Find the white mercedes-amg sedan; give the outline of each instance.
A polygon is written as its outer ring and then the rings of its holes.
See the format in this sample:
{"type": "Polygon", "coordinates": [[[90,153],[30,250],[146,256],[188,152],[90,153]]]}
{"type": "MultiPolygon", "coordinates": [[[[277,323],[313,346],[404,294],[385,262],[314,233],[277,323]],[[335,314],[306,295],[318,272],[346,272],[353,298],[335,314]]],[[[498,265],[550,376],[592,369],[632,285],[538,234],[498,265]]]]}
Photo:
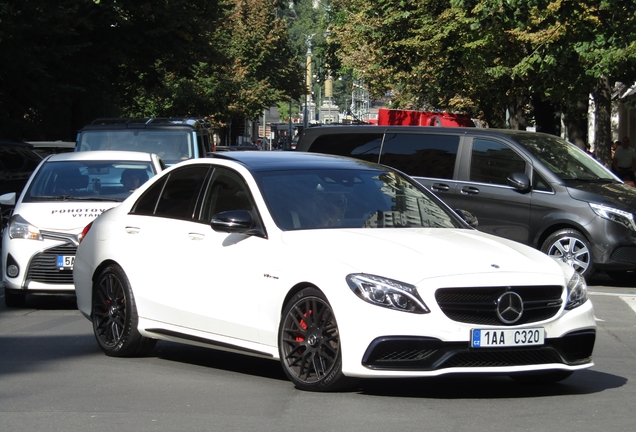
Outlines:
{"type": "Polygon", "coordinates": [[[179,342],[279,360],[289,379],[301,390],[332,391],[351,387],[358,377],[422,377],[456,373],[482,373],[507,375],[518,381],[555,382],[591,365],[596,326],[584,279],[571,268],[530,247],[476,231],[459,216],[415,181],[388,167],[342,157],[290,152],[226,152],[215,157],[181,162],[150,180],[119,206],[102,214],[83,231],[73,270],[78,308],[92,323],[98,345],[108,356],[131,356],[149,354],[157,340],[179,342]]]}

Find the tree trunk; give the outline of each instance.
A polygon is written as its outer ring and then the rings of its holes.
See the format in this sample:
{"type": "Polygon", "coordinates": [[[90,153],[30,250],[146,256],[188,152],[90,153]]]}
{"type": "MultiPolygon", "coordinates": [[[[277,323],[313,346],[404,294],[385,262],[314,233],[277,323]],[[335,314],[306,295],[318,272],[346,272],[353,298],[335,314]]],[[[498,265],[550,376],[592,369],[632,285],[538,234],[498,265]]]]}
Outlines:
{"type": "Polygon", "coordinates": [[[541,97],[535,94],[532,99],[533,108],[536,125],[536,131],[554,135],[558,135],[556,124],[556,109],[552,104],[541,97]]]}
{"type": "Polygon", "coordinates": [[[587,95],[583,95],[577,102],[564,108],[565,120],[568,132],[568,140],[582,149],[586,149],[587,139],[587,127],[588,105],[589,100],[587,95]]]}
{"type": "Polygon", "coordinates": [[[593,93],[594,103],[595,122],[594,126],[595,134],[595,150],[596,158],[607,167],[611,167],[611,152],[610,148],[611,144],[611,89],[608,76],[603,76],[598,79],[593,93]]]}
{"type": "Polygon", "coordinates": [[[519,99],[514,99],[513,101],[509,102],[507,107],[509,114],[509,121],[510,129],[521,130],[526,130],[527,123],[526,121],[525,114],[523,110],[524,102],[519,99]]]}

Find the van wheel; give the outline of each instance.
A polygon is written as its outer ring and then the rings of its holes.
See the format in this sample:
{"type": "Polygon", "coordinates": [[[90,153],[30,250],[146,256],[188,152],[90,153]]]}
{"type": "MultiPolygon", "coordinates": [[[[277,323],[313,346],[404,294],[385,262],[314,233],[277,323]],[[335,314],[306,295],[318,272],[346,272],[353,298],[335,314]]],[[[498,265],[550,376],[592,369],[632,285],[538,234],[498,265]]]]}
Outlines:
{"type": "Polygon", "coordinates": [[[578,273],[587,278],[593,273],[593,264],[591,252],[591,247],[588,241],[579,231],[572,229],[563,229],[553,233],[546,239],[540,250],[548,255],[561,260],[574,268],[578,273]]]}

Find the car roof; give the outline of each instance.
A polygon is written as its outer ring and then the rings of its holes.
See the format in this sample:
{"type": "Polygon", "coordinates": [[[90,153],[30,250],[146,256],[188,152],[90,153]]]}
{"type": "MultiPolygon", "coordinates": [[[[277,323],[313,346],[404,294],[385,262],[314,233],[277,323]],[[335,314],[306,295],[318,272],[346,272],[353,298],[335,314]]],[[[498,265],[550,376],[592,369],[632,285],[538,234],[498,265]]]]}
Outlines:
{"type": "Polygon", "coordinates": [[[312,153],[289,151],[234,151],[232,152],[222,152],[212,154],[211,159],[216,159],[233,160],[243,165],[249,170],[253,172],[262,171],[270,171],[295,169],[385,169],[378,164],[341,156],[312,153]]]}
{"type": "Polygon", "coordinates": [[[94,120],[89,124],[85,125],[80,131],[95,130],[114,130],[137,129],[151,129],[174,128],[184,127],[192,129],[205,128],[211,128],[211,124],[209,120],[203,118],[193,117],[158,117],[156,118],[99,118],[94,120]]]}
{"type": "Polygon", "coordinates": [[[108,150],[104,151],[71,152],[55,154],[48,157],[46,162],[61,161],[93,161],[98,160],[111,161],[115,160],[136,161],[142,161],[146,162],[151,160],[151,154],[149,153],[129,151],[113,151],[108,150]]]}
{"type": "Polygon", "coordinates": [[[0,140],[0,145],[7,146],[23,147],[24,148],[32,149],[35,147],[34,146],[28,143],[15,141],[9,140],[0,140]]]}
{"type": "Polygon", "coordinates": [[[538,132],[510,129],[484,128],[468,127],[450,127],[428,126],[409,126],[387,125],[349,125],[339,124],[337,125],[319,125],[311,126],[303,130],[303,134],[331,134],[340,133],[344,131],[350,131],[347,133],[354,133],[362,131],[382,133],[387,130],[406,132],[427,132],[461,134],[496,135],[498,134],[507,136],[520,135],[546,135],[538,132]]]}

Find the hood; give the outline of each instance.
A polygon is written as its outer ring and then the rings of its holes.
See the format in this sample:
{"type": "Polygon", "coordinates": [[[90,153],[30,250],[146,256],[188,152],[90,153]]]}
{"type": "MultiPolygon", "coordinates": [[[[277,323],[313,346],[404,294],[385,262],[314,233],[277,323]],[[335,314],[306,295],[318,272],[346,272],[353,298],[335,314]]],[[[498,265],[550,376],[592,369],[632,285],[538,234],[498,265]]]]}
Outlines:
{"type": "Polygon", "coordinates": [[[631,212],[636,212],[636,188],[622,183],[591,183],[579,182],[567,184],[567,190],[571,197],[577,200],[602,204],[612,207],[631,212]]]}
{"type": "Polygon", "coordinates": [[[466,274],[518,273],[563,276],[563,270],[556,261],[539,251],[524,245],[473,230],[461,229],[422,228],[418,229],[351,229],[288,231],[283,233],[283,242],[294,248],[294,254],[302,260],[303,256],[320,256],[325,258],[317,266],[337,264],[348,266],[352,272],[371,273],[415,284],[425,278],[441,277],[466,274]]]}
{"type": "Polygon", "coordinates": [[[42,231],[49,231],[71,233],[79,232],[94,219],[105,211],[121,204],[117,202],[82,202],[74,201],[68,202],[54,201],[56,202],[32,203],[21,203],[14,213],[19,215],[31,224],[35,226],[42,231]]]}

